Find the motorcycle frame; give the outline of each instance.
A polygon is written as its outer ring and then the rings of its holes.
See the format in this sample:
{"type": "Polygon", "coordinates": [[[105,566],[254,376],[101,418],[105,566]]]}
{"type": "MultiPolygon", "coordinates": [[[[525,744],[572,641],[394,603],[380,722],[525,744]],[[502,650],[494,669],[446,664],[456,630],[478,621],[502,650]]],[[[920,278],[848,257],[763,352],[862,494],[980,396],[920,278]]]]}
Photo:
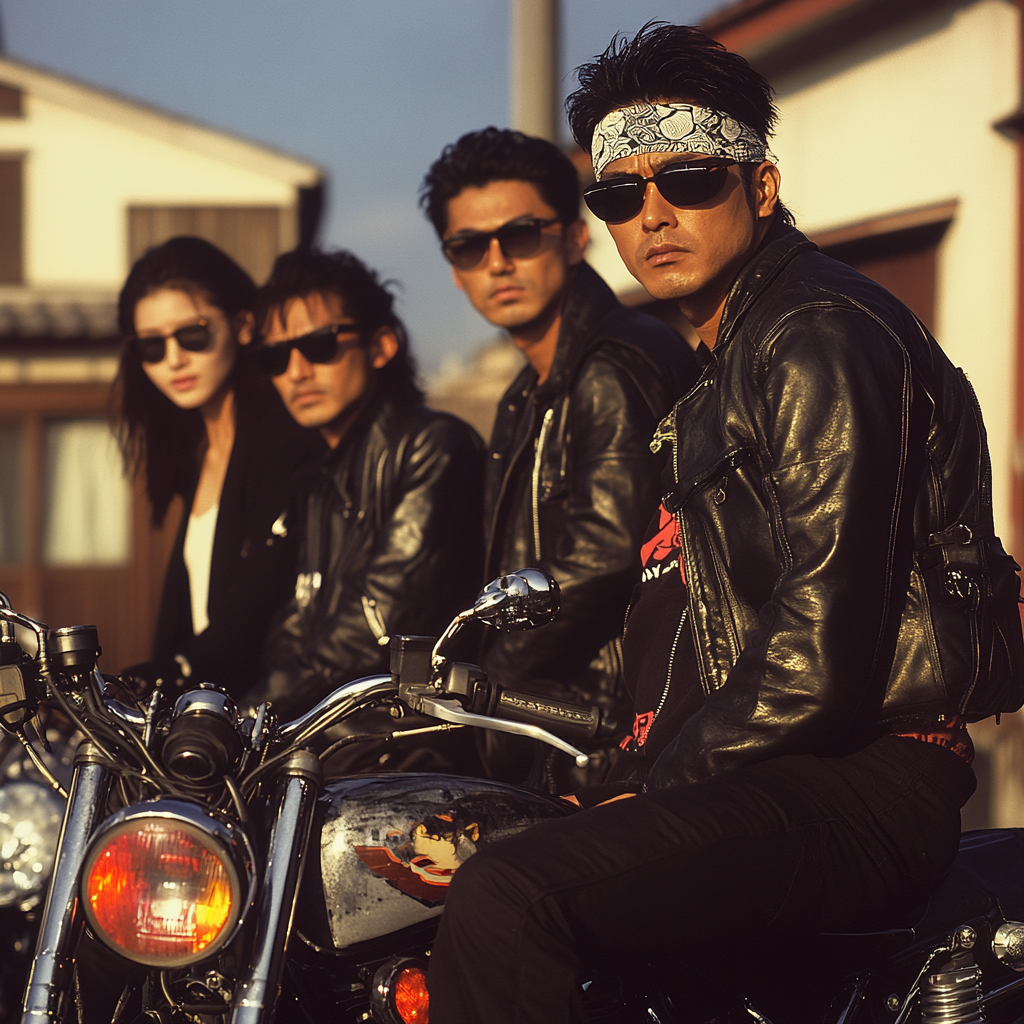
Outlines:
{"type": "Polygon", "coordinates": [[[59,839],[52,877],[43,911],[35,953],[22,1005],[21,1024],[52,1024],[62,1017],[61,997],[69,988],[68,982],[74,962],[74,953],[85,921],[79,906],[80,875],[90,840],[105,809],[111,772],[100,760],[94,745],[86,739],[80,746],[76,755],[72,786],[59,839]]]}

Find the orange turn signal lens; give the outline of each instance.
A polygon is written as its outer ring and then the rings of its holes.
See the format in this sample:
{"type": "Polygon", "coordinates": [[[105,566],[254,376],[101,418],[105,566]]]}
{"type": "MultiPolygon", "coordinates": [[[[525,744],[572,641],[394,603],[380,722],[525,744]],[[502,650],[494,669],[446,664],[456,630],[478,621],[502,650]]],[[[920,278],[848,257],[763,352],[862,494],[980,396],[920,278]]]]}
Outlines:
{"type": "Polygon", "coordinates": [[[420,967],[410,967],[402,970],[394,984],[394,1001],[396,1011],[404,1024],[429,1024],[429,995],[427,989],[425,972],[420,967]]]}
{"type": "Polygon", "coordinates": [[[429,998],[426,975],[425,962],[421,959],[399,956],[385,961],[375,972],[370,991],[370,1002],[373,1019],[384,1024],[429,1024],[429,998]]]}
{"type": "Polygon", "coordinates": [[[216,838],[186,821],[157,817],[143,817],[126,820],[103,835],[87,857],[83,882],[84,904],[90,924],[104,942],[131,960],[151,966],[169,967],[182,966],[211,955],[227,937],[240,911],[241,894],[238,875],[216,838]]]}

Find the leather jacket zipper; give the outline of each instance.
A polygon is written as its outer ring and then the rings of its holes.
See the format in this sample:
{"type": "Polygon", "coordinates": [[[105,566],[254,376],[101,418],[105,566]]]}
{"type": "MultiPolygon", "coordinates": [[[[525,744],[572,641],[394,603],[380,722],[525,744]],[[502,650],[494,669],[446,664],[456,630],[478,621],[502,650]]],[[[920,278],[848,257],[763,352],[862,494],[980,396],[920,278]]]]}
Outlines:
{"type": "Polygon", "coordinates": [[[541,468],[544,448],[554,417],[554,407],[546,409],[537,441],[532,477],[532,507],[535,556],[539,564],[541,557],[540,517],[539,509],[541,468]]]}
{"type": "Polygon", "coordinates": [[[676,655],[679,641],[688,618],[688,608],[684,607],[677,628],[670,653],[667,667],[665,684],[651,723],[657,720],[667,700],[670,690],[676,655]]]}
{"type": "Polygon", "coordinates": [[[987,438],[980,403],[972,384],[962,368],[956,369],[969,396],[981,437],[986,441],[982,448],[979,487],[979,494],[983,508],[989,508],[992,503],[992,473],[990,455],[987,445],[987,438]]]}
{"type": "MultiPolygon", "coordinates": [[[[708,680],[708,676],[704,660],[700,655],[700,651],[694,618],[690,617],[691,634],[701,687],[705,695],[710,695],[712,688],[708,680]]],[[[684,530],[681,511],[676,511],[674,515],[679,529],[680,547],[680,556],[687,575],[685,575],[688,600],[690,590],[689,581],[692,568],[687,557],[686,535],[684,530]]],[[[683,618],[687,618],[688,608],[684,610],[683,618]]],[[[673,658],[675,649],[673,646],[673,658]]]]}

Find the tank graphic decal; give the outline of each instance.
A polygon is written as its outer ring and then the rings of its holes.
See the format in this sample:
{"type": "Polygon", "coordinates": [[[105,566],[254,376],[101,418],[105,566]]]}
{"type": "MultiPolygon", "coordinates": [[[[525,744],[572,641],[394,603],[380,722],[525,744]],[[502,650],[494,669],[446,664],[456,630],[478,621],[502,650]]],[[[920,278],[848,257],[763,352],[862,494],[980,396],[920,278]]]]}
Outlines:
{"type": "Polygon", "coordinates": [[[299,900],[297,927],[306,940],[319,947],[342,950],[441,915],[448,887],[458,868],[481,848],[542,821],[572,813],[574,808],[563,801],[491,781],[440,775],[397,773],[346,777],[328,781],[317,805],[320,836],[319,871],[304,871],[303,885],[307,898],[299,900]]]}
{"type": "Polygon", "coordinates": [[[476,850],[476,845],[480,838],[480,825],[476,822],[463,823],[458,821],[457,812],[453,810],[447,813],[435,814],[415,824],[408,833],[395,829],[387,833],[388,846],[355,846],[354,851],[362,863],[396,889],[431,907],[443,903],[447,887],[456,871],[476,850]]]}

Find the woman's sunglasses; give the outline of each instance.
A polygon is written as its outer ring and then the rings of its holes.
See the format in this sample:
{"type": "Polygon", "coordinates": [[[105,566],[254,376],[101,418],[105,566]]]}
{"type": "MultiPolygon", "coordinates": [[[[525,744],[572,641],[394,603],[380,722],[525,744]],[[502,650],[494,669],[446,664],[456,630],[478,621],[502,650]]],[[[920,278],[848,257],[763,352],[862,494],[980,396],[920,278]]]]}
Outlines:
{"type": "Polygon", "coordinates": [[[346,351],[361,344],[361,337],[343,342],[339,340],[338,335],[359,332],[360,326],[354,323],[342,323],[324,327],[294,339],[272,344],[261,343],[253,352],[253,357],[259,369],[271,376],[278,376],[286,372],[289,364],[292,350],[297,349],[309,363],[325,364],[346,351]]]}
{"type": "Polygon", "coordinates": [[[584,190],[583,197],[590,211],[602,221],[616,223],[627,221],[639,214],[643,208],[647,184],[652,181],[664,199],[673,206],[682,208],[701,204],[717,195],[725,185],[729,165],[735,161],[710,165],[693,163],[675,164],[658,171],[649,179],[636,174],[612,177],[594,184],[584,190]]]}
{"type": "Polygon", "coordinates": [[[444,241],[442,251],[449,262],[459,270],[470,270],[477,266],[489,251],[492,239],[497,239],[501,250],[506,259],[519,259],[534,256],[540,249],[542,238],[542,229],[558,222],[558,218],[530,218],[511,221],[492,232],[476,232],[451,238],[444,241]]]}
{"type": "Polygon", "coordinates": [[[192,352],[203,352],[210,344],[212,336],[207,320],[201,320],[197,323],[184,326],[164,336],[134,337],[131,343],[142,362],[153,364],[159,363],[165,358],[167,340],[173,338],[182,349],[192,352]]]}

